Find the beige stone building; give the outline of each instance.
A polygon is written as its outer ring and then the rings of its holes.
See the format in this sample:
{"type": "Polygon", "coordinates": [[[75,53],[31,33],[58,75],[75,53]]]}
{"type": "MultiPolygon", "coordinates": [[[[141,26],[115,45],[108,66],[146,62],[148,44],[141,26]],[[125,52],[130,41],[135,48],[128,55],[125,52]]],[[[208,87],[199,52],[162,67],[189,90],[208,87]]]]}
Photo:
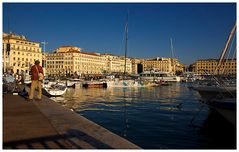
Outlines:
{"type": "Polygon", "coordinates": [[[101,54],[95,53],[85,52],[81,52],[81,48],[80,48],[73,46],[62,46],[54,51],[54,53],[50,53],[46,54],[46,61],[47,59],[46,65],[47,69],[46,71],[48,75],[70,75],[75,73],[80,74],[101,74],[106,68],[105,62],[106,64],[106,62],[104,58],[99,55],[101,54]]]}
{"type": "Polygon", "coordinates": [[[149,59],[144,61],[143,64],[143,71],[149,71],[153,69],[156,70],[167,72],[172,72],[171,59],[169,58],[160,58],[158,57],[154,59],[149,59]]]}
{"type": "Polygon", "coordinates": [[[8,68],[12,68],[14,73],[20,72],[23,71],[27,73],[29,73],[29,72],[31,65],[33,65],[35,60],[39,60],[42,64],[42,49],[39,42],[36,42],[28,40],[25,36],[21,35],[17,35],[12,33],[8,34],[7,33],[3,33],[3,43],[2,62],[4,73],[8,68]],[[10,46],[6,46],[9,44],[10,44],[10,46]]]}
{"type": "Polygon", "coordinates": [[[172,73],[176,74],[174,73],[178,72],[184,72],[185,70],[185,65],[181,64],[177,58],[169,58],[171,59],[172,73]]]}
{"type": "Polygon", "coordinates": [[[143,72],[143,63],[145,60],[146,59],[138,58],[131,58],[132,68],[132,74],[138,74],[142,72],[143,72]]]}
{"type": "MultiPolygon", "coordinates": [[[[124,72],[124,68],[125,62],[124,57],[116,56],[109,54],[103,54],[88,52],[82,52],[80,48],[73,46],[62,46],[54,51],[54,53],[50,53],[46,54],[46,61],[47,59],[46,66],[46,73],[49,75],[53,75],[62,76],[71,75],[75,73],[79,75],[97,75],[105,73],[122,73],[124,72]]],[[[129,58],[127,58],[126,61],[126,72],[131,74],[132,72],[132,66],[131,62],[129,58]]]]}
{"type": "Polygon", "coordinates": [[[143,70],[146,71],[152,70],[152,69],[161,71],[166,72],[174,73],[175,74],[177,72],[183,72],[185,67],[181,64],[177,58],[164,58],[156,57],[158,58],[144,60],[143,65],[143,70]]]}
{"type": "MultiPolygon", "coordinates": [[[[194,65],[195,65],[195,70],[194,72],[198,74],[206,74],[206,73],[210,74],[214,74],[216,67],[217,69],[218,59],[200,59],[202,60],[197,60],[194,65]]],[[[235,75],[236,73],[236,59],[227,59],[229,60],[225,60],[222,62],[222,66],[218,69],[216,75],[217,73],[220,74],[231,74],[235,75]]]]}
{"type": "MultiPolygon", "coordinates": [[[[117,56],[110,54],[101,54],[101,56],[105,59],[106,63],[106,72],[111,73],[124,73],[125,67],[125,57],[121,56],[117,56]]],[[[126,58],[126,73],[131,74],[132,72],[132,64],[130,58],[126,58]]]]}

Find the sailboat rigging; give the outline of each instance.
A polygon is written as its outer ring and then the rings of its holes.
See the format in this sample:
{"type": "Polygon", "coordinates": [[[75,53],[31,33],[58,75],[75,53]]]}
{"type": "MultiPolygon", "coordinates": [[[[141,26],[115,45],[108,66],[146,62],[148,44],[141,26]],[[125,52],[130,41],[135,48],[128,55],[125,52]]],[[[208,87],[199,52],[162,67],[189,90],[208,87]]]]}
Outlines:
{"type": "Polygon", "coordinates": [[[228,35],[228,39],[224,48],[220,56],[217,66],[214,71],[214,75],[219,74],[220,68],[222,66],[223,60],[225,56],[228,51],[229,45],[230,45],[234,34],[235,34],[236,30],[236,28],[237,24],[235,23],[234,27],[233,27],[229,36],[228,35]]]}
{"type": "MultiPolygon", "coordinates": [[[[227,59],[224,58],[231,48],[230,45],[232,45],[233,35],[237,34],[236,33],[236,22],[235,24],[231,31],[229,36],[228,37],[226,44],[222,52],[221,53],[218,63],[215,70],[214,71],[214,75],[212,75],[212,79],[207,80],[206,83],[201,83],[193,87],[194,90],[198,91],[200,95],[203,102],[207,104],[211,108],[215,109],[220,114],[230,122],[235,125],[236,123],[236,84],[235,81],[237,80],[229,76],[225,75],[225,68],[227,60],[227,59]]],[[[228,54],[227,58],[230,56],[228,54]]]]}

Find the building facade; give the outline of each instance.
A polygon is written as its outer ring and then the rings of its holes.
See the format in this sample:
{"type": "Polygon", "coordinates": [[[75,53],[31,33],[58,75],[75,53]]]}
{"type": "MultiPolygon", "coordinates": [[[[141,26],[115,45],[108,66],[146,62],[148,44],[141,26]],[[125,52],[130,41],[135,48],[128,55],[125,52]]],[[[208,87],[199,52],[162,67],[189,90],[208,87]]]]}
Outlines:
{"type": "Polygon", "coordinates": [[[184,72],[185,66],[179,62],[180,61],[176,58],[164,58],[156,57],[158,58],[144,60],[143,65],[143,71],[148,71],[153,69],[156,70],[166,72],[172,73],[174,74],[184,72]]]}
{"type": "MultiPolygon", "coordinates": [[[[46,73],[49,75],[64,76],[68,76],[73,74],[82,75],[97,75],[105,73],[124,73],[125,61],[124,57],[116,56],[109,54],[103,54],[88,52],[82,52],[80,48],[73,46],[62,46],[54,51],[54,53],[50,53],[46,54],[46,73]]],[[[128,57],[126,60],[126,72],[130,74],[132,73],[132,66],[131,61],[128,57]]]]}
{"type": "Polygon", "coordinates": [[[18,73],[22,71],[26,72],[24,73],[29,73],[31,67],[34,63],[35,60],[39,60],[42,64],[42,49],[39,42],[35,42],[28,40],[25,36],[21,35],[17,35],[12,33],[8,34],[7,33],[3,33],[3,45],[2,50],[3,48],[2,60],[3,70],[5,73],[7,69],[13,69],[13,73],[18,73]]]}
{"type": "Polygon", "coordinates": [[[153,69],[156,70],[167,72],[172,72],[173,67],[172,69],[171,59],[169,58],[160,58],[158,57],[154,59],[149,59],[144,61],[143,64],[143,71],[149,71],[153,69]]]}
{"type": "Polygon", "coordinates": [[[75,74],[75,73],[79,75],[83,74],[83,75],[87,74],[88,75],[92,74],[93,75],[97,74],[101,74],[106,68],[105,62],[106,63],[105,59],[100,56],[100,54],[96,53],[85,52],[81,52],[81,48],[80,48],[73,46],[62,46],[54,51],[54,53],[50,53],[46,54],[46,60],[47,60],[46,64],[47,74],[50,75],[65,76],[75,74]]]}
{"type": "Polygon", "coordinates": [[[104,59],[106,62],[106,73],[124,73],[124,71],[129,74],[133,73],[132,72],[132,65],[131,60],[130,58],[126,58],[126,69],[125,66],[125,57],[121,56],[117,56],[110,54],[101,54],[101,55],[104,59]]]}
{"type": "Polygon", "coordinates": [[[146,59],[137,58],[133,58],[131,59],[132,67],[132,74],[139,74],[143,72],[143,63],[145,60],[146,59]]]}
{"type": "Polygon", "coordinates": [[[220,60],[216,59],[200,59],[202,60],[198,60],[194,63],[195,67],[195,71],[194,72],[198,74],[226,74],[235,75],[236,73],[236,59],[232,59],[224,60],[222,63],[221,67],[215,71],[216,67],[217,69],[218,61],[220,60]]]}
{"type": "Polygon", "coordinates": [[[169,58],[171,59],[172,73],[176,74],[177,73],[181,73],[185,71],[185,65],[181,64],[177,58],[169,58]]]}
{"type": "Polygon", "coordinates": [[[135,74],[152,69],[156,69],[167,72],[174,72],[180,69],[182,69],[178,60],[177,59],[167,58],[146,59],[138,58],[127,58],[125,60],[124,56],[118,56],[110,54],[101,54],[93,52],[82,52],[81,48],[73,46],[63,46],[58,48],[52,53],[42,53],[42,49],[39,42],[34,42],[29,40],[24,36],[20,35],[3,33],[3,49],[2,60],[3,70],[5,73],[7,69],[12,68],[14,73],[23,71],[29,73],[31,67],[34,63],[35,59],[40,61],[46,75],[50,75],[65,76],[75,74],[82,75],[94,75],[106,73],[119,73],[123,74],[125,72],[129,74],[135,74]],[[126,66],[124,65],[126,60],[126,66]]]}

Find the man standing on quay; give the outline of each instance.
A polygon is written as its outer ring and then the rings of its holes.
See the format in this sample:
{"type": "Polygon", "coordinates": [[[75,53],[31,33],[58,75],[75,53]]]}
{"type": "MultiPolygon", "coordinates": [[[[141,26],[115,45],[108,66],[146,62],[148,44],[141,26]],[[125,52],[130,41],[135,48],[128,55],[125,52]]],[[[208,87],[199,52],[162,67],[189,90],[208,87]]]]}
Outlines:
{"type": "Polygon", "coordinates": [[[42,94],[42,80],[39,80],[39,74],[40,72],[43,76],[43,69],[40,65],[39,66],[40,62],[41,61],[37,60],[35,62],[35,66],[34,64],[31,68],[30,74],[31,72],[31,81],[32,81],[29,95],[29,99],[27,100],[32,101],[33,99],[34,93],[36,88],[38,88],[38,92],[36,101],[37,100],[41,100],[42,94]]]}

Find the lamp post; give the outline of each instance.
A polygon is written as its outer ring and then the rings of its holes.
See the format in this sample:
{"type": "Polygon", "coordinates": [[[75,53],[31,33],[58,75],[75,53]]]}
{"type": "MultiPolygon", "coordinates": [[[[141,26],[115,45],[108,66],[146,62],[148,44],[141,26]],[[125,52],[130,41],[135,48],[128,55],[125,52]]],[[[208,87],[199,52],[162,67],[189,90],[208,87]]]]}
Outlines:
{"type": "Polygon", "coordinates": [[[43,53],[45,53],[45,45],[49,43],[45,41],[41,42],[42,45],[43,43],[43,53]]]}
{"type": "MultiPolygon", "coordinates": [[[[48,45],[48,42],[44,41],[40,43],[43,44],[43,53],[45,56],[45,48],[47,43],[48,45]]],[[[45,66],[45,60],[42,59],[43,62],[42,63],[43,69],[45,66]]]]}

